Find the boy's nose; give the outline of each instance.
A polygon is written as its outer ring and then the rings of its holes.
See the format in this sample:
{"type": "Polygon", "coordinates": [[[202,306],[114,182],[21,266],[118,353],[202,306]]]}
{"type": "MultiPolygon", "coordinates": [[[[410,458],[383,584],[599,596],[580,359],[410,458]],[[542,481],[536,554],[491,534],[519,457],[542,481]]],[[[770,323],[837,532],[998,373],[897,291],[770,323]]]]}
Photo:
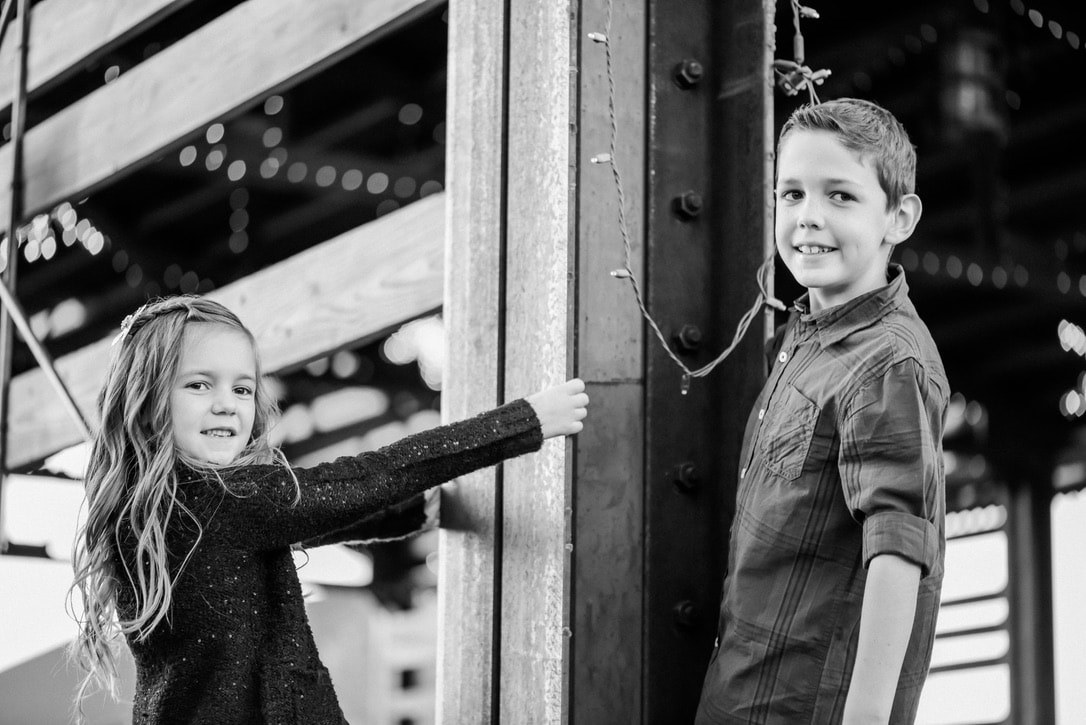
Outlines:
{"type": "Polygon", "coordinates": [[[800,207],[797,221],[799,225],[804,228],[818,228],[822,226],[823,222],[823,216],[821,210],[821,205],[815,201],[808,198],[804,201],[800,207]]]}

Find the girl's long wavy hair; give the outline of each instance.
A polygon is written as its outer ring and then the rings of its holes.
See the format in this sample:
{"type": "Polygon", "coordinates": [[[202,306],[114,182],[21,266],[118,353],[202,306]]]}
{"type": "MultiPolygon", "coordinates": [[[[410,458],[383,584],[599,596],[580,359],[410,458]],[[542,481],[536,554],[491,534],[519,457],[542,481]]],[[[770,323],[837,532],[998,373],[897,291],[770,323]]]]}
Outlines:
{"type": "MultiPolygon", "coordinates": [[[[144,641],[169,615],[173,585],[192,552],[187,552],[172,574],[165,533],[174,517],[189,516],[199,532],[199,525],[179,499],[176,466],[179,460],[197,469],[213,470],[222,482],[221,469],[190,459],[176,450],[169,400],[178,369],[186,325],[197,322],[222,324],[244,332],[256,348],[252,334],[234,314],[217,302],[194,296],[179,296],[151,301],[127,319],[114,346],[105,384],[99,396],[100,424],[92,443],[85,481],[87,517],[76,538],[73,550],[74,581],[68,599],[77,591],[82,601],[79,635],[69,653],[86,671],[77,699],[78,704],[98,684],[116,697],[117,662],[114,647],[122,634],[144,641]],[[123,618],[117,607],[118,587],[131,587],[136,610],[131,618],[123,618]],[[122,543],[135,549],[122,556],[122,543]]],[[[254,426],[250,440],[232,467],[257,463],[283,462],[282,454],[269,443],[268,436],[277,409],[263,379],[257,359],[254,426]]]]}

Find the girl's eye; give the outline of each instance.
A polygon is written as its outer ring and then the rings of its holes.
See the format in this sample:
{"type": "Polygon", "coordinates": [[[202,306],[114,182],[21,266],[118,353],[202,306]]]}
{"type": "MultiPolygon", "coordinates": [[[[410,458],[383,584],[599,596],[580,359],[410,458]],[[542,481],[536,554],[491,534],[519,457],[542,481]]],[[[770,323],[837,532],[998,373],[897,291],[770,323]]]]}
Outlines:
{"type": "Polygon", "coordinates": [[[235,389],[235,394],[242,396],[250,396],[254,393],[252,389],[244,386],[240,386],[235,389]]]}
{"type": "Polygon", "coordinates": [[[802,196],[801,192],[797,190],[784,190],[778,193],[782,200],[791,201],[799,200],[802,196]]]}
{"type": "Polygon", "coordinates": [[[199,390],[205,390],[209,388],[208,384],[203,381],[192,381],[185,386],[190,389],[199,390]]]}

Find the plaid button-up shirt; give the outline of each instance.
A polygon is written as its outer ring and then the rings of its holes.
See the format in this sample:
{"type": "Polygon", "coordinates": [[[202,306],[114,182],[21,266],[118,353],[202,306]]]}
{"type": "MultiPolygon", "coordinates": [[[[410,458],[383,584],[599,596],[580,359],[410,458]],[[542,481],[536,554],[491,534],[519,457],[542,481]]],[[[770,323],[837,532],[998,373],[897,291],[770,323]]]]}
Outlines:
{"type": "Polygon", "coordinates": [[[903,271],[894,264],[888,286],[811,315],[802,297],[785,330],[768,379],[752,411],[744,437],[736,512],[732,528],[716,648],[705,679],[697,723],[808,723],[823,725],[840,722],[855,658],[867,564],[878,554],[896,554],[922,568],[916,615],[894,703],[891,723],[912,723],[929,664],[943,573],[945,494],[941,439],[950,389],[935,344],[908,297],[903,271]]]}

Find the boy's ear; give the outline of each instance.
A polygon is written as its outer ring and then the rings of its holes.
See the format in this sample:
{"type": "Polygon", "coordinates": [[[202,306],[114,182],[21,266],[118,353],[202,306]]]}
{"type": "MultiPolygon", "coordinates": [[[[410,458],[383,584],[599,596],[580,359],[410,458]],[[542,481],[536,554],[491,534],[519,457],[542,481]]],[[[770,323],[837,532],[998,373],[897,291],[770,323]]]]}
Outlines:
{"type": "Polygon", "coordinates": [[[908,239],[912,234],[922,214],[922,204],[920,198],[915,194],[907,194],[902,199],[893,215],[893,219],[885,238],[886,243],[896,245],[908,239]]]}

